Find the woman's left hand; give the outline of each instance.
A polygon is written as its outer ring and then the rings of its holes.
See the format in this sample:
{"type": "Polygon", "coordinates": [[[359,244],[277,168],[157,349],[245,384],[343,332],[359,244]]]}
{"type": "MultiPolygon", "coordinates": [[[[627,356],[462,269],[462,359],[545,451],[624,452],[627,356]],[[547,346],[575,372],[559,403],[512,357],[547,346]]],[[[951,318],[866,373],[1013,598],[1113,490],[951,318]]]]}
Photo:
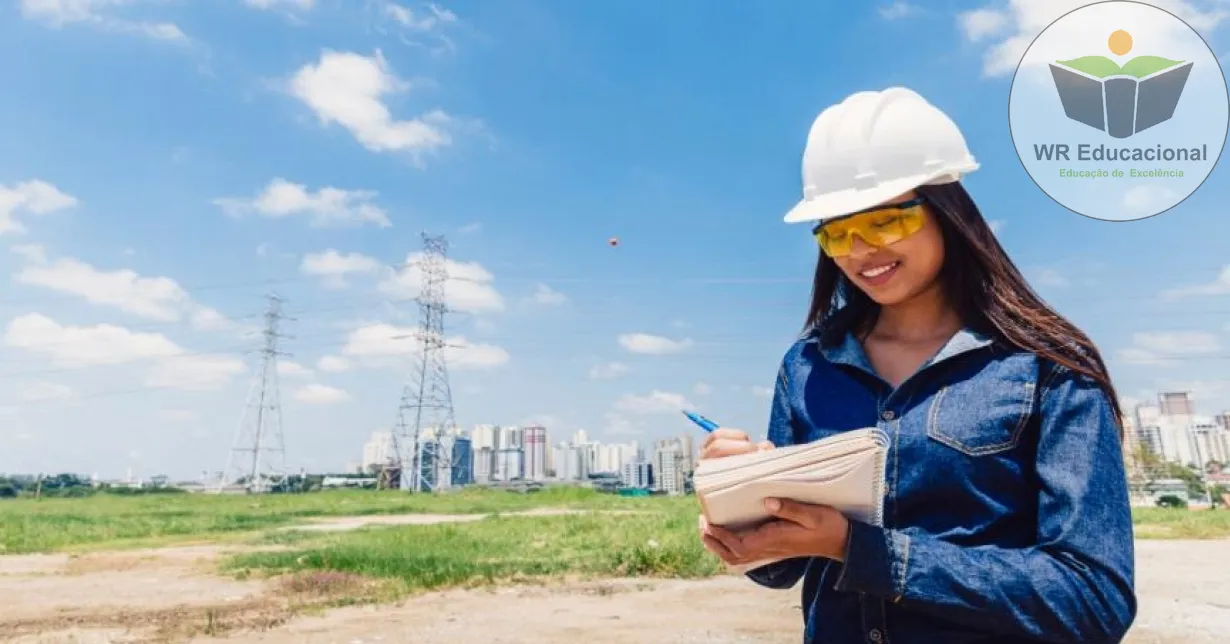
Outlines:
{"type": "Polygon", "coordinates": [[[849,524],[848,519],[833,507],[807,504],[783,499],[768,499],[765,508],[775,518],[755,528],[738,532],[707,524],[702,516],[699,522],[703,541],[707,549],[729,564],[738,565],[771,558],[823,557],[840,561],[844,560],[849,524]]]}

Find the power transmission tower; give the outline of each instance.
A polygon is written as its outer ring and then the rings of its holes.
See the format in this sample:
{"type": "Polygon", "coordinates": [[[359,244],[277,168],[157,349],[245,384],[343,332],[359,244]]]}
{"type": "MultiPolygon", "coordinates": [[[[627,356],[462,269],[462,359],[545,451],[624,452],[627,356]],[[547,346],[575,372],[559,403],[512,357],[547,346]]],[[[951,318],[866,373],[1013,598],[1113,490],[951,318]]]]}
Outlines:
{"type": "Polygon", "coordinates": [[[279,333],[279,322],[287,317],[281,313],[282,299],[274,293],[267,296],[269,306],[265,315],[264,344],[261,350],[261,364],[253,379],[220,486],[230,481],[242,481],[249,492],[266,492],[286,479],[285,447],[284,442],[277,362],[278,357],[291,355],[277,350],[278,339],[290,337],[279,333]]]}
{"type": "Polygon", "coordinates": [[[402,337],[417,340],[417,364],[403,390],[398,410],[398,420],[394,433],[394,448],[399,456],[402,486],[413,492],[434,491],[448,484],[437,479],[442,475],[452,476],[451,447],[455,423],[454,411],[445,358],[444,316],[448,311],[445,299],[445,283],[449,278],[447,268],[447,242],[443,236],[432,236],[423,232],[424,253],[416,263],[420,276],[421,290],[417,298],[420,314],[418,333],[402,337]]]}

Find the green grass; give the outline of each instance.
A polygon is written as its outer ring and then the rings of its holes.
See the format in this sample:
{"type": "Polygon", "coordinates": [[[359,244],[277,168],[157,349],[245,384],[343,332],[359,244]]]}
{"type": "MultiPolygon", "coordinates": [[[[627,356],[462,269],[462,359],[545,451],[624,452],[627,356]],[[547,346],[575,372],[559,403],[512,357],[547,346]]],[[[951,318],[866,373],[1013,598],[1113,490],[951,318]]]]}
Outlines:
{"type": "Polygon", "coordinates": [[[1223,509],[1213,510],[1200,510],[1153,508],[1134,508],[1133,515],[1137,537],[1143,539],[1210,539],[1230,537],[1230,510],[1223,509]]]}
{"type": "Polygon", "coordinates": [[[549,517],[502,517],[471,523],[371,528],[312,541],[307,548],[290,551],[251,553],[237,556],[226,564],[226,569],[243,575],[254,569],[278,574],[328,570],[397,582],[406,592],[452,586],[486,585],[506,580],[551,577],[642,577],[699,578],[722,572],[721,562],[704,550],[696,536],[696,509],[685,504],[662,502],[658,511],[632,515],[598,513],[549,517]]]}
{"type": "Polygon", "coordinates": [[[306,494],[268,495],[180,495],[122,496],[100,495],[85,498],[21,499],[0,501],[0,554],[43,552],[77,548],[119,547],[127,545],[148,545],[194,538],[220,538],[288,525],[317,517],[412,513],[458,514],[511,512],[543,507],[606,509],[631,509],[653,507],[672,501],[658,498],[626,498],[572,487],[550,487],[538,492],[526,494],[476,488],[443,495],[416,495],[395,491],[340,490],[306,494]]]}

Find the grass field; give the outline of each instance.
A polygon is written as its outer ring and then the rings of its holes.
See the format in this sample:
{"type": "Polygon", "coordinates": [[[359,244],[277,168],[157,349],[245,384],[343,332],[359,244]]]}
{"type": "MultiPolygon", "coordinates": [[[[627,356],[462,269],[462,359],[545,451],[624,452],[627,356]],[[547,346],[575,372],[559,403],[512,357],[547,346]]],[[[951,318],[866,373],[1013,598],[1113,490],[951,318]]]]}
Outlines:
{"type": "Polygon", "coordinates": [[[416,513],[460,514],[509,512],[541,507],[588,509],[642,509],[694,504],[692,499],[628,498],[569,487],[551,487],[530,494],[474,489],[443,495],[414,495],[398,492],[342,490],[296,495],[201,495],[193,494],[130,496],[99,495],[85,498],[20,499],[0,501],[0,555],[122,545],[151,545],[179,538],[222,538],[321,517],[416,513]]]}
{"type": "MultiPolygon", "coordinates": [[[[475,489],[440,496],[354,490],[295,495],[237,496],[196,495],[116,496],[33,500],[0,501],[0,553],[10,554],[155,544],[182,539],[237,539],[269,543],[299,542],[305,548],[291,559],[257,558],[247,564],[264,567],[288,567],[286,562],[307,556],[305,565],[400,577],[425,575],[423,584],[432,585],[433,576],[422,572],[438,565],[449,582],[470,578],[574,570],[597,572],[638,571],[647,566],[684,575],[703,572],[707,563],[695,541],[696,501],[690,497],[620,497],[572,487],[555,487],[531,494],[475,489]],[[519,518],[504,517],[476,523],[375,529],[328,536],[327,549],[318,535],[262,531],[320,517],[412,513],[464,514],[513,512],[541,507],[604,510],[634,510],[646,514],[519,518]],[[504,543],[542,545],[514,548],[504,543]],[[411,550],[423,556],[400,554],[411,550]]],[[[1213,538],[1230,536],[1230,511],[1197,511],[1145,508],[1133,511],[1140,538],[1213,538]]]]}
{"type": "Polygon", "coordinates": [[[244,554],[230,561],[229,570],[241,572],[256,569],[275,573],[326,570],[394,581],[407,591],[453,586],[485,585],[506,580],[550,577],[633,576],[683,578],[705,577],[721,572],[720,562],[703,550],[696,536],[696,510],[673,506],[661,512],[630,514],[601,513],[546,517],[503,517],[472,523],[390,528],[369,528],[353,532],[318,536],[306,535],[293,551],[244,554]]]}

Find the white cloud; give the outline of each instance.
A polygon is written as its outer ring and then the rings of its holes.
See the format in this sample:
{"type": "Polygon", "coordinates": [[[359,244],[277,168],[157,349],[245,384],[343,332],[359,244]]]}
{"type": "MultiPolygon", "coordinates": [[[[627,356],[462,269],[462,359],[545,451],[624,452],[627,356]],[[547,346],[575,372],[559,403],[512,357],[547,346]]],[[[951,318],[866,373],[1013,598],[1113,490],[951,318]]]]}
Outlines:
{"type": "Polygon", "coordinates": [[[1174,191],[1163,186],[1143,184],[1135,186],[1126,191],[1124,195],[1124,205],[1128,210],[1139,213],[1156,213],[1165,208],[1176,201],[1174,191]]]}
{"type": "Polygon", "coordinates": [[[280,377],[301,378],[310,378],[314,375],[311,370],[296,362],[292,361],[278,361],[278,374],[280,377]]]}
{"type": "MultiPolygon", "coordinates": [[[[1091,3],[1091,0],[1010,0],[1006,3],[995,2],[973,11],[958,14],[958,23],[968,40],[989,43],[983,58],[983,72],[985,76],[1004,76],[1012,73],[1035,37],[1052,22],[1068,12],[1091,3]]],[[[1148,4],[1170,11],[1201,32],[1210,32],[1230,14],[1223,0],[1203,0],[1196,2],[1185,0],[1149,0],[1148,4]]],[[[1074,25],[1070,37],[1083,43],[1088,37],[1083,25],[1074,25]]],[[[1160,32],[1156,38],[1169,37],[1160,32]]]]}
{"type": "Polygon", "coordinates": [[[384,14],[403,26],[416,31],[424,32],[436,29],[443,25],[458,22],[456,14],[433,3],[428,5],[426,12],[417,12],[409,8],[393,2],[386,2],[384,6],[384,14]]]}
{"type": "Polygon", "coordinates": [[[713,390],[712,386],[704,382],[697,382],[693,387],[693,394],[700,396],[705,396],[711,394],[713,390]]]}
{"type": "Polygon", "coordinates": [[[160,333],[136,332],[116,325],[73,326],[63,325],[40,313],[29,313],[10,320],[2,339],[3,345],[46,356],[53,366],[71,369],[149,361],[153,363],[146,371],[145,382],[147,386],[197,390],[218,388],[244,369],[244,362],[232,356],[189,353],[160,333]]]}
{"type": "Polygon", "coordinates": [[[314,111],[321,125],[337,124],[347,129],[361,145],[373,152],[405,151],[414,154],[417,161],[420,153],[451,145],[452,138],[448,130],[455,120],[442,110],[433,110],[413,119],[397,120],[383,101],[385,95],[407,91],[411,85],[395,75],[379,50],[371,57],[356,53],[323,50],[317,64],[308,64],[296,72],[290,82],[290,93],[314,111]]]}
{"type": "Polygon", "coordinates": [[[770,399],[774,396],[774,391],[772,388],[763,386],[752,386],[751,391],[752,395],[759,398],[770,399]]]}
{"type": "MultiPolygon", "coordinates": [[[[448,279],[444,286],[446,304],[455,310],[473,313],[504,310],[505,306],[504,298],[490,283],[494,276],[477,262],[460,262],[446,257],[445,269],[448,279]]],[[[410,254],[401,270],[393,273],[377,286],[379,291],[392,297],[406,299],[417,297],[421,291],[423,276],[421,265],[423,252],[415,252],[410,254]]]]}
{"type": "Polygon", "coordinates": [[[1005,12],[987,8],[980,8],[959,14],[958,19],[965,37],[972,42],[978,42],[999,33],[1008,25],[1009,17],[1005,12]]]}
{"type": "Polygon", "coordinates": [[[279,177],[274,179],[254,198],[223,197],[215,199],[214,203],[230,216],[239,216],[250,211],[271,218],[282,218],[292,216],[304,216],[309,218],[309,225],[318,228],[338,227],[371,224],[384,228],[393,226],[386,212],[372,202],[378,194],[373,191],[340,189],[332,186],[325,186],[313,192],[303,185],[279,177]]]}
{"type": "Polygon", "coordinates": [[[162,334],[146,332],[135,332],[123,327],[107,324],[91,326],[65,326],[40,313],[29,313],[10,320],[3,338],[5,345],[45,354],[58,366],[72,368],[117,364],[154,358],[167,358],[184,352],[181,348],[162,334]]]}
{"type": "Polygon", "coordinates": [[[482,227],[481,223],[477,222],[475,222],[464,225],[458,229],[460,233],[465,234],[474,234],[480,232],[482,227]]]}
{"type": "Polygon", "coordinates": [[[158,40],[185,42],[189,39],[175,24],[131,20],[112,17],[104,13],[107,9],[131,3],[131,0],[20,0],[20,9],[23,17],[57,29],[69,24],[86,24],[109,31],[143,36],[158,40]]]}
{"type": "Polygon", "coordinates": [[[997,235],[1001,232],[1006,224],[1005,220],[988,220],[988,225],[992,232],[997,235]]]}
{"type": "Polygon", "coordinates": [[[22,223],[17,220],[16,215],[26,213],[36,215],[44,215],[78,205],[77,199],[60,191],[57,187],[45,181],[34,179],[11,186],[0,184],[0,235],[12,233],[22,233],[27,230],[22,223]]]}
{"type": "Polygon", "coordinates": [[[74,393],[73,389],[66,385],[44,381],[34,381],[21,384],[18,389],[18,400],[29,402],[71,399],[74,393]]]}
{"type": "Polygon", "coordinates": [[[263,10],[278,9],[291,9],[304,11],[311,10],[314,5],[314,0],[245,0],[245,3],[250,7],[263,10]]]}
{"type": "Polygon", "coordinates": [[[1161,297],[1166,298],[1176,298],[1196,296],[1206,296],[1230,294],[1230,264],[1221,269],[1215,279],[1210,282],[1201,284],[1173,288],[1162,292],[1161,297]]]}
{"type": "Polygon", "coordinates": [[[531,303],[546,306],[555,306],[565,304],[568,300],[567,296],[551,288],[547,284],[538,283],[535,288],[534,293],[528,298],[531,303]]]}
{"type": "Polygon", "coordinates": [[[877,10],[880,16],[887,20],[896,20],[905,18],[915,14],[919,11],[918,7],[903,0],[895,0],[891,3],[881,7],[877,10]]]}
{"type": "Polygon", "coordinates": [[[74,258],[63,258],[49,263],[43,251],[28,249],[24,256],[34,261],[20,270],[14,277],[16,282],[40,287],[81,298],[92,304],[112,307],[142,318],[164,322],[172,322],[189,319],[196,328],[204,330],[219,330],[230,328],[230,322],[217,311],[194,302],[187,292],[173,279],[166,277],[143,277],[129,269],[105,271],[74,258]]]}
{"type": "Polygon", "coordinates": [[[682,394],[677,393],[654,390],[649,394],[642,396],[626,394],[614,403],[614,409],[619,412],[641,415],[679,413],[682,409],[694,407],[682,394]]]}
{"type": "Polygon", "coordinates": [[[294,400],[309,404],[335,404],[352,400],[352,396],[343,390],[330,386],[317,383],[311,383],[298,388],[293,395],[294,400]]]}
{"type": "Polygon", "coordinates": [[[1176,358],[1186,358],[1218,352],[1222,349],[1222,343],[1216,335],[1201,331],[1164,331],[1160,332],[1141,332],[1132,334],[1132,344],[1118,352],[1119,361],[1132,364],[1174,365],[1176,358]]]}
{"type": "Polygon", "coordinates": [[[644,426],[641,422],[632,420],[621,414],[614,412],[607,412],[605,416],[606,425],[604,430],[606,434],[614,436],[621,435],[639,435],[645,432],[644,426]]]}
{"type": "Polygon", "coordinates": [[[377,28],[380,32],[392,31],[403,44],[426,49],[430,55],[436,56],[456,52],[456,45],[450,36],[445,34],[462,23],[456,14],[433,3],[414,8],[388,0],[380,0],[382,4],[382,16],[384,23],[377,28]]]}
{"type": "Polygon", "coordinates": [[[321,253],[309,254],[304,257],[300,266],[301,272],[308,275],[323,277],[323,285],[329,288],[344,288],[348,285],[345,279],[348,274],[371,274],[380,271],[383,267],[379,261],[371,257],[354,252],[343,255],[333,249],[329,249],[321,253]]]}
{"type": "MultiPolygon", "coordinates": [[[[419,329],[415,327],[398,327],[385,323],[378,323],[357,328],[350,333],[341,353],[345,356],[359,361],[368,366],[379,367],[406,368],[408,359],[419,354],[419,329]]],[[[504,349],[494,345],[470,342],[460,336],[445,338],[445,359],[449,369],[466,370],[476,370],[494,368],[507,363],[511,357],[504,349]]]]}
{"type": "Polygon", "coordinates": [[[628,373],[630,369],[627,365],[619,362],[611,362],[593,366],[589,373],[589,379],[608,379],[617,377],[628,373]]]}
{"type": "Polygon", "coordinates": [[[316,365],[319,370],[332,373],[345,372],[352,368],[351,362],[338,356],[327,355],[322,357],[318,360],[316,365]]]}
{"type": "Polygon", "coordinates": [[[186,354],[162,360],[147,370],[144,382],[149,387],[177,389],[191,391],[205,391],[218,389],[230,382],[232,378],[245,370],[245,363],[237,357],[224,355],[204,355],[186,354]]]}
{"type": "Polygon", "coordinates": [[[657,355],[678,353],[691,347],[693,343],[691,339],[673,340],[665,337],[642,333],[621,334],[617,339],[620,345],[628,351],[635,353],[657,355]]]}

